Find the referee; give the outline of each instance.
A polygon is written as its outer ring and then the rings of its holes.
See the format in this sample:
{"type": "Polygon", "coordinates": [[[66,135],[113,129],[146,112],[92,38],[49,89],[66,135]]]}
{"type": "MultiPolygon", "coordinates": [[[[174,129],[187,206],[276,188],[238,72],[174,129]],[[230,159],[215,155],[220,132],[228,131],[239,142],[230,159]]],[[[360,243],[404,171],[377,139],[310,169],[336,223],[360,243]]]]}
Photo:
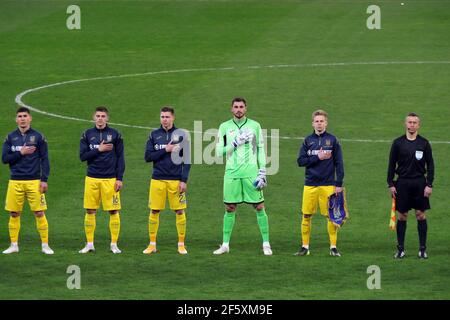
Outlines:
{"type": "Polygon", "coordinates": [[[398,212],[397,231],[398,249],[394,257],[396,259],[402,259],[405,255],[404,245],[407,223],[407,217],[409,209],[415,209],[418,223],[419,247],[418,257],[423,260],[428,258],[426,251],[427,223],[425,211],[430,209],[429,197],[431,196],[434,177],[434,163],[432,155],[432,150],[429,141],[418,134],[420,126],[420,119],[418,115],[414,113],[409,113],[405,120],[406,134],[394,140],[390,152],[387,180],[391,195],[395,198],[396,208],[398,212]],[[394,181],[395,174],[397,173],[398,179],[394,181]]]}

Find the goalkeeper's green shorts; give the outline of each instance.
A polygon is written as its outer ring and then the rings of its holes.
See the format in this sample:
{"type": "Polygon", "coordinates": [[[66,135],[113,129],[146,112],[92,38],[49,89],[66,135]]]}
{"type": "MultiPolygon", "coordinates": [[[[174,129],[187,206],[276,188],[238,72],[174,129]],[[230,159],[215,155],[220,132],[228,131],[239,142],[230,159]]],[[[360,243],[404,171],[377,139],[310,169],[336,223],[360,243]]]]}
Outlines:
{"type": "Polygon", "coordinates": [[[235,203],[240,203],[244,202],[252,204],[256,204],[260,203],[264,201],[263,193],[262,190],[257,190],[253,184],[255,179],[249,178],[231,178],[225,176],[224,178],[223,193],[224,197],[223,198],[224,203],[234,204],[235,203]]]}

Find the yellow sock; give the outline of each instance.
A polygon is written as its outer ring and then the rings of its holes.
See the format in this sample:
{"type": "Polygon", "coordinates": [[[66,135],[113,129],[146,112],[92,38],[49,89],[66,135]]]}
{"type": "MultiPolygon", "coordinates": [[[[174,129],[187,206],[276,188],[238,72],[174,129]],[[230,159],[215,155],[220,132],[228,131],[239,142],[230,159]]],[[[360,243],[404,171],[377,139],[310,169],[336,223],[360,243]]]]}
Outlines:
{"type": "Polygon", "coordinates": [[[120,229],[120,213],[115,213],[117,214],[110,214],[110,220],[109,224],[111,236],[111,243],[117,243],[119,235],[120,229]]]}
{"type": "Polygon", "coordinates": [[[85,228],[86,238],[88,243],[93,243],[94,241],[94,233],[96,225],[96,218],[95,214],[87,214],[86,213],[84,222],[85,228]]]}
{"type": "Polygon", "coordinates": [[[20,221],[20,216],[14,217],[10,216],[9,223],[8,225],[11,242],[12,243],[16,243],[18,242],[20,227],[21,226],[20,221]]]}
{"type": "Polygon", "coordinates": [[[302,246],[309,246],[311,230],[312,218],[311,216],[307,218],[303,216],[302,219],[301,229],[302,237],[302,246]]]}
{"type": "Polygon", "coordinates": [[[182,214],[176,214],[176,226],[178,234],[178,242],[180,243],[184,243],[185,239],[186,231],[186,214],[184,213],[182,214]]]}
{"type": "Polygon", "coordinates": [[[332,247],[336,247],[337,239],[337,233],[338,227],[336,227],[328,218],[327,227],[328,231],[330,240],[330,246],[332,247]]]}
{"type": "Polygon", "coordinates": [[[155,243],[156,243],[157,234],[159,226],[159,213],[150,213],[149,218],[149,232],[150,242],[155,243]]]}
{"type": "Polygon", "coordinates": [[[47,244],[48,242],[48,223],[45,215],[44,215],[40,217],[36,217],[36,224],[39,234],[40,234],[41,242],[47,244]]]}

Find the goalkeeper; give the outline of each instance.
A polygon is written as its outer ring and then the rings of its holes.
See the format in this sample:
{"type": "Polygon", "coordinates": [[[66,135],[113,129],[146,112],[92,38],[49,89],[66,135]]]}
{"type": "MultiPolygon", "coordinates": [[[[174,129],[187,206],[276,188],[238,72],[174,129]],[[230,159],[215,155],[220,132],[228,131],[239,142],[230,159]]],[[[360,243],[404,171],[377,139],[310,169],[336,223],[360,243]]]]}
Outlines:
{"type": "Polygon", "coordinates": [[[221,246],[213,253],[217,255],[228,253],[230,249],[229,245],[232,231],[236,219],[235,215],[238,204],[244,202],[252,205],[256,210],[257,220],[262,237],[263,243],[263,251],[264,255],[272,255],[272,252],[269,241],[269,230],[268,217],[265,211],[264,206],[263,188],[267,185],[265,168],[266,162],[264,147],[264,143],[261,131],[261,127],[259,123],[246,117],[247,108],[245,98],[233,98],[231,110],[233,118],[221,124],[219,128],[218,144],[216,146],[216,154],[227,158],[224,178],[223,191],[223,199],[225,206],[225,213],[223,221],[223,241],[221,246]]]}

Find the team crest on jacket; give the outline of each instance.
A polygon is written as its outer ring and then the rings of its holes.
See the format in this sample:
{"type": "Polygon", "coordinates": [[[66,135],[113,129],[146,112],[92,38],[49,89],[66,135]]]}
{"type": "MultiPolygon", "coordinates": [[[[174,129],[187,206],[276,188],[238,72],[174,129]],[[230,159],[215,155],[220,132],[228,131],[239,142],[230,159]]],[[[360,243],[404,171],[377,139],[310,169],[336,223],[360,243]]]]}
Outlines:
{"type": "Polygon", "coordinates": [[[325,145],[327,146],[331,146],[331,140],[330,139],[326,139],[325,141],[325,145]]]}
{"type": "Polygon", "coordinates": [[[181,138],[177,135],[173,135],[172,138],[172,142],[174,143],[178,143],[180,139],[181,138]]]}
{"type": "Polygon", "coordinates": [[[30,141],[28,141],[32,144],[35,144],[36,142],[36,137],[34,136],[30,136],[30,141]]]}
{"type": "Polygon", "coordinates": [[[113,135],[109,134],[107,136],[107,142],[111,142],[112,140],[112,136],[113,135]]]}
{"type": "Polygon", "coordinates": [[[415,156],[417,160],[421,160],[423,157],[423,151],[416,151],[415,154],[415,156]]]}

